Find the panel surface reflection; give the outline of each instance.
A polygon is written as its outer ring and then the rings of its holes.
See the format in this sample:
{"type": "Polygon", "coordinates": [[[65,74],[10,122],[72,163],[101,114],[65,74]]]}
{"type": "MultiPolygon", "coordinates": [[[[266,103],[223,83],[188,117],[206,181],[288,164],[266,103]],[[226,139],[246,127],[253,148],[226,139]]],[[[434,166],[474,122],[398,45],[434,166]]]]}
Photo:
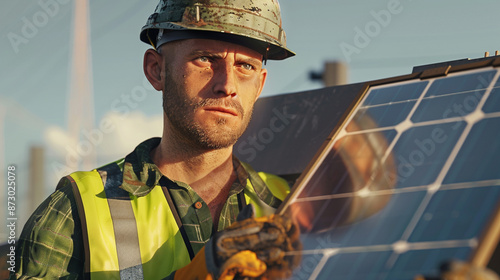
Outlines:
{"type": "MultiPolygon", "coordinates": [[[[296,202],[296,206],[300,209],[305,209],[311,205],[314,210],[320,209],[312,219],[313,224],[322,224],[328,229],[327,231],[315,228],[309,229],[303,224],[303,233],[310,233],[305,237],[303,246],[305,250],[313,250],[322,245],[326,239],[333,249],[334,248],[357,246],[364,246],[386,244],[390,244],[399,241],[414,214],[424,199],[426,194],[425,190],[416,192],[403,193],[388,195],[373,195],[372,199],[376,202],[382,201],[384,207],[376,207],[377,211],[366,213],[372,207],[354,203],[355,198],[339,198],[305,202],[296,202]],[[355,213],[363,219],[357,219],[357,223],[346,223],[346,219],[355,213]]],[[[297,217],[302,213],[298,212],[293,215],[297,217]]]]}

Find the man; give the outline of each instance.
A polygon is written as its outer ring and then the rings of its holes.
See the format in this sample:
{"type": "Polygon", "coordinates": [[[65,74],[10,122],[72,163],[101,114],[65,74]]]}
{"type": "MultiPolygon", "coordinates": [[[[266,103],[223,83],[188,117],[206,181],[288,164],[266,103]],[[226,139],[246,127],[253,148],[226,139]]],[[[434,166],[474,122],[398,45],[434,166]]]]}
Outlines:
{"type": "Polygon", "coordinates": [[[294,54],[286,48],[285,35],[281,27],[279,6],[276,0],[242,0],[234,1],[208,0],[196,2],[188,0],[162,0],[141,31],[141,40],[154,46],[144,54],[144,72],[153,87],[163,92],[164,128],[162,137],[145,141],[124,158],[89,172],[76,172],[62,179],[56,190],[34,213],[23,230],[17,250],[17,274],[12,278],[113,279],[232,279],[236,277],[267,277],[272,279],[289,276],[298,259],[294,254],[286,254],[299,248],[298,231],[289,218],[271,214],[289,192],[285,181],[273,175],[255,172],[251,167],[232,156],[232,147],[247,127],[253,107],[263,88],[267,75],[262,63],[269,59],[284,59],[294,54]]]}

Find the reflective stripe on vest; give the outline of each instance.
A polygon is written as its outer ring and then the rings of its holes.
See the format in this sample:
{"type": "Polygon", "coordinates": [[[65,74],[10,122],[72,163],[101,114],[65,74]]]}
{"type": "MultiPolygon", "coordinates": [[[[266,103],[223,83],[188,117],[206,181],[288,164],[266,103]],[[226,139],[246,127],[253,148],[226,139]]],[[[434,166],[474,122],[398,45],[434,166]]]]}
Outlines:
{"type": "MultiPolygon", "coordinates": [[[[76,172],[67,177],[72,181],[82,224],[86,254],[86,275],[93,279],[161,279],[168,276],[174,271],[188,264],[191,260],[188,250],[171,209],[160,186],[155,186],[150,193],[142,197],[137,197],[128,193],[115,196],[106,191],[101,176],[98,171],[94,170],[89,172],[76,172]]],[[[254,205],[258,216],[271,214],[288,193],[288,185],[285,180],[277,176],[259,172],[258,178],[249,178],[245,192],[245,201],[254,205]],[[268,206],[261,200],[251,184],[252,180],[260,180],[268,186],[274,196],[278,198],[272,207],[268,206]]]]}

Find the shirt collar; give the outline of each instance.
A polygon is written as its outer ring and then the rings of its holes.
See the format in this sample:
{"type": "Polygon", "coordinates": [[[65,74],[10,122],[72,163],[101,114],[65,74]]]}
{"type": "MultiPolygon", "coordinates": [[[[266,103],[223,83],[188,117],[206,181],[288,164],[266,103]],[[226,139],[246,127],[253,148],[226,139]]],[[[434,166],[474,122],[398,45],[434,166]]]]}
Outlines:
{"type": "Polygon", "coordinates": [[[152,149],[159,145],[161,138],[151,138],[138,145],[133,152],[126,156],[123,168],[123,180],[121,188],[136,196],[145,196],[152,190],[154,186],[158,185],[160,179],[163,175],[158,168],[152,161],[151,154],[152,149]]]}
{"type": "Polygon", "coordinates": [[[233,167],[237,176],[237,177],[230,190],[229,195],[230,196],[234,194],[237,194],[243,191],[247,184],[247,181],[249,177],[249,175],[247,171],[244,167],[242,163],[233,155],[232,159],[233,163],[233,167]]]}
{"type": "MultiPolygon", "coordinates": [[[[121,188],[130,193],[139,197],[147,195],[159,182],[163,175],[153,161],[151,157],[151,151],[160,144],[161,138],[156,137],[147,140],[138,145],[134,150],[134,151],[125,157],[123,168],[123,180],[121,188]]],[[[246,187],[249,176],[247,168],[233,155],[233,166],[237,176],[237,180],[232,185],[229,195],[240,193],[246,187]]]]}

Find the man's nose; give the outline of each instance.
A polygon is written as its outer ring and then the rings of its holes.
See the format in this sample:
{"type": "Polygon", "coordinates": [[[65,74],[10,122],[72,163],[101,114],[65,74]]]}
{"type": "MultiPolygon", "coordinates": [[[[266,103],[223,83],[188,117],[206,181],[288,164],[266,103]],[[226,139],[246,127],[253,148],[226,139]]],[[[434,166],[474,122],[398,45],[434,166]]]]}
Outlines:
{"type": "Polygon", "coordinates": [[[231,65],[220,66],[216,68],[214,72],[214,83],[213,90],[215,94],[220,95],[232,96],[236,96],[237,92],[236,90],[237,86],[237,82],[235,70],[231,65]]]}

